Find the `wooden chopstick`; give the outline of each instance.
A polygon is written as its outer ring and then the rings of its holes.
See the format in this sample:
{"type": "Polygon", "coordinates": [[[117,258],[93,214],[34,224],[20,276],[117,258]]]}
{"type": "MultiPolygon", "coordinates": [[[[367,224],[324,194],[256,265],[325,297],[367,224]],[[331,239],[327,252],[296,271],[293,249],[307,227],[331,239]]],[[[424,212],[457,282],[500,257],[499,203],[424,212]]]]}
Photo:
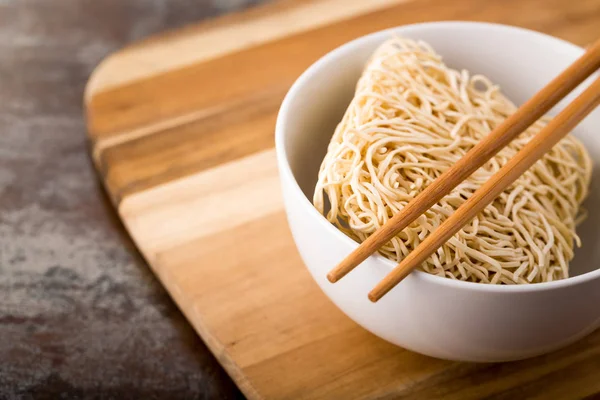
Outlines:
{"type": "Polygon", "coordinates": [[[369,299],[374,302],[378,300],[402,280],[414,269],[420,265],[432,254],[481,211],[564,137],[584,118],[596,107],[600,104],[600,78],[597,78],[589,87],[552,120],[536,135],[504,166],[497,172],[483,185],[415,249],[406,256],[368,295],[369,299]]]}
{"type": "Polygon", "coordinates": [[[340,263],[328,273],[327,277],[330,282],[334,283],[343,277],[416,219],[430,208],[490,159],[528,127],[545,114],[564,97],[600,67],[600,38],[587,49],[585,53],[553,80],[519,108],[499,126],[476,145],[462,158],[433,182],[411,201],[398,213],[391,218],[381,227],[371,235],[340,263]]]}

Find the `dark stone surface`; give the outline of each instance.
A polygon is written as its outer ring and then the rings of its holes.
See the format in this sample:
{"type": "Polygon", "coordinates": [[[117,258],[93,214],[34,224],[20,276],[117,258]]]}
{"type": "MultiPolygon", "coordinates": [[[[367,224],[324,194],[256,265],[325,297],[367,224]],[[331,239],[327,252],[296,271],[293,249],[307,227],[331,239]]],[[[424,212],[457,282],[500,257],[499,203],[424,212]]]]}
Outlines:
{"type": "Polygon", "coordinates": [[[88,154],[81,106],[84,85],[92,69],[105,55],[130,42],[156,32],[188,23],[252,3],[248,0],[0,0],[0,399],[79,399],[96,398],[117,399],[240,398],[239,392],[179,312],[138,254],[117,219],[99,183],[88,154]]]}

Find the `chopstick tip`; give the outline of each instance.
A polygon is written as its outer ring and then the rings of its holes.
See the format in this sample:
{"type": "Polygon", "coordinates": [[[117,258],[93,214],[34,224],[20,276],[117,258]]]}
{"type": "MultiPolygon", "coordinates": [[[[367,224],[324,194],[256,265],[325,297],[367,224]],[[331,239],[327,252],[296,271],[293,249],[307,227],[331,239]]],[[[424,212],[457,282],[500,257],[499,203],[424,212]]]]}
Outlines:
{"type": "Polygon", "coordinates": [[[374,303],[375,303],[381,298],[373,291],[371,291],[368,295],[369,300],[374,303]]]}
{"type": "Polygon", "coordinates": [[[339,278],[335,273],[334,275],[334,271],[332,271],[327,274],[327,279],[328,279],[330,283],[336,283],[339,279],[339,278]]]}

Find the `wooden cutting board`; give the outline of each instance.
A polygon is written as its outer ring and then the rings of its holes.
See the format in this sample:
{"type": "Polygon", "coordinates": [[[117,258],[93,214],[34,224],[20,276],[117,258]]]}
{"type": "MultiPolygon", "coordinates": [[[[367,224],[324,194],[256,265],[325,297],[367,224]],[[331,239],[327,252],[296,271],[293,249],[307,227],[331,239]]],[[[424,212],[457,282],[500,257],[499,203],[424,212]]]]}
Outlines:
{"type": "Polygon", "coordinates": [[[551,399],[578,398],[600,394],[600,331],[555,354],[515,363],[478,365],[432,359],[388,344],[357,326],[333,306],[313,282],[299,258],[285,220],[273,149],[274,122],[281,100],[294,79],[316,59],[342,43],[372,31],[415,22],[455,19],[501,22],[539,30],[584,45],[600,36],[600,0],[496,0],[488,1],[464,0],[353,0],[291,1],[276,2],[147,40],[112,55],[97,68],[87,86],[85,101],[93,159],[119,214],[148,263],[217,358],[249,398],[292,399],[406,398],[410,399],[529,398],[551,399]]]}

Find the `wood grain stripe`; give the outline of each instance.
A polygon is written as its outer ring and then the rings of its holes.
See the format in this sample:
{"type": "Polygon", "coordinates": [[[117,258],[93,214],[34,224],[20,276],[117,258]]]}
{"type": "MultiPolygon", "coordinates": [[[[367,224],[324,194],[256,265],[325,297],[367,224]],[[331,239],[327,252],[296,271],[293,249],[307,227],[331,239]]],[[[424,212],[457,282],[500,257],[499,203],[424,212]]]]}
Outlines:
{"type": "Polygon", "coordinates": [[[243,12],[244,18],[228,16],[208,24],[208,29],[196,28],[165,36],[161,36],[160,40],[148,40],[114,54],[102,62],[90,79],[85,95],[87,100],[98,92],[108,90],[141,79],[145,79],[171,70],[215,58],[250,47],[332,23],[407,0],[315,0],[307,2],[288,2],[290,6],[281,5],[277,2],[260,6],[254,15],[243,12]]]}
{"type": "Polygon", "coordinates": [[[149,136],[143,136],[126,141],[122,144],[110,146],[96,152],[98,157],[97,162],[110,192],[117,203],[124,197],[173,180],[229,162],[266,149],[272,148],[274,144],[273,133],[277,110],[285,89],[278,88],[273,92],[265,91],[231,105],[223,107],[212,114],[184,124],[163,130],[149,136]],[[232,114],[231,108],[240,110],[232,114]]]}
{"type": "Polygon", "coordinates": [[[110,137],[194,112],[236,99],[254,95],[259,92],[270,89],[273,84],[289,86],[298,75],[311,63],[328,51],[347,41],[374,30],[394,26],[398,21],[400,6],[396,7],[275,41],[242,50],[230,55],[167,72],[158,76],[122,85],[115,89],[100,92],[93,96],[88,105],[88,122],[92,138],[97,142],[110,137]]]}
{"type": "Polygon", "coordinates": [[[124,198],[121,202],[119,209],[120,216],[125,221],[132,236],[146,244],[145,248],[152,248],[152,253],[144,254],[152,264],[155,260],[156,255],[182,242],[206,237],[222,231],[231,229],[255,219],[281,210],[283,206],[279,188],[279,179],[273,150],[269,150],[196,174],[169,182],[124,198]],[[183,209],[194,218],[179,218],[183,209]],[[229,210],[225,214],[222,210],[229,210]]]}

